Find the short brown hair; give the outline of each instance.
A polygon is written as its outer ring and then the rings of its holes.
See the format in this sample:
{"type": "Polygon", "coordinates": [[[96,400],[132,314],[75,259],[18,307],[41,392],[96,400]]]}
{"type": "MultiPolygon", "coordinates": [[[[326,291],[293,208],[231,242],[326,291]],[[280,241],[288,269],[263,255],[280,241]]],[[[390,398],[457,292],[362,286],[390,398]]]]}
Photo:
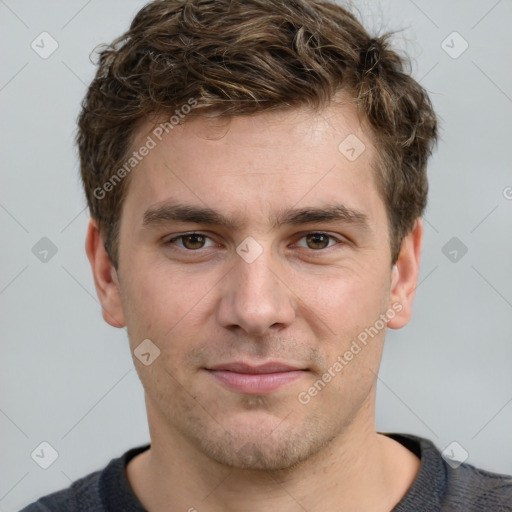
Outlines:
{"type": "Polygon", "coordinates": [[[266,111],[307,106],[318,109],[327,106],[338,92],[347,92],[357,105],[359,114],[369,122],[377,156],[374,164],[378,189],[386,205],[390,228],[392,263],[398,258],[401,242],[425,209],[428,189],[426,165],[437,139],[437,119],[426,91],[404,70],[410,61],[391,49],[389,42],[392,32],[372,38],[351,12],[328,0],[156,0],[143,7],[134,18],[127,32],[99,51],[99,67],[83,101],[78,123],[77,143],[80,157],[81,174],[91,216],[97,220],[110,258],[117,267],[120,212],[129,181],[127,177],[112,183],[115,174],[129,157],[138,122],[152,116],[169,117],[175,115],[176,109],[194,99],[194,116],[214,112],[219,116],[252,115],[266,111]]]}

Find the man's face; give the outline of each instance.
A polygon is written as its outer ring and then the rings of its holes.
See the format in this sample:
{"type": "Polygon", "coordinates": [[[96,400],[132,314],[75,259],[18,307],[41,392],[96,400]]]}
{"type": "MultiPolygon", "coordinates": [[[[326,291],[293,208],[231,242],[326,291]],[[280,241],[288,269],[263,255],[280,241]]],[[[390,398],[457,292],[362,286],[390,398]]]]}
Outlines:
{"type": "MultiPolygon", "coordinates": [[[[232,467],[284,469],[315,454],[330,441],[358,426],[372,426],[375,385],[385,331],[378,317],[392,309],[392,270],[385,205],[378,193],[371,165],[375,152],[351,105],[325,108],[321,116],[301,110],[235,118],[226,123],[197,118],[171,130],[132,172],[123,210],[120,232],[118,275],[123,318],[127,326],[132,353],[146,338],[156,345],[161,353],[148,367],[133,357],[145,390],[151,433],[177,440],[202,455],[232,467]],[[354,133],[367,147],[353,162],[337,146],[354,133]],[[328,371],[332,377],[312,391],[307,391],[328,371]],[[319,214],[328,210],[339,213],[325,220],[319,214]],[[360,341],[362,332],[368,333],[365,345],[360,341]],[[209,209],[209,215],[194,210],[209,209]],[[352,348],[353,358],[344,355],[352,348]]],[[[144,143],[153,128],[149,124],[141,129],[135,148],[144,143]]]]}

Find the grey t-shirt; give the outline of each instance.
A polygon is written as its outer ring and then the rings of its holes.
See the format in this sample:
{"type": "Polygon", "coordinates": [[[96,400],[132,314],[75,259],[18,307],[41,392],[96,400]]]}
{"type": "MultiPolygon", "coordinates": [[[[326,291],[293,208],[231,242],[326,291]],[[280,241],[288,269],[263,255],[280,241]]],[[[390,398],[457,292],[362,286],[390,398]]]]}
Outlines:
{"type": "MultiPolygon", "coordinates": [[[[385,434],[406,447],[421,459],[420,469],[416,478],[409,490],[392,512],[512,512],[512,476],[491,473],[464,463],[454,469],[443,459],[440,452],[429,440],[406,434],[385,434]]],[[[133,457],[149,448],[148,444],[127,451],[121,457],[113,459],[104,469],[90,474],[76,481],[68,488],[43,497],[36,502],[24,508],[22,512],[147,512],[132,491],[126,475],[126,465],[133,457]]]]}

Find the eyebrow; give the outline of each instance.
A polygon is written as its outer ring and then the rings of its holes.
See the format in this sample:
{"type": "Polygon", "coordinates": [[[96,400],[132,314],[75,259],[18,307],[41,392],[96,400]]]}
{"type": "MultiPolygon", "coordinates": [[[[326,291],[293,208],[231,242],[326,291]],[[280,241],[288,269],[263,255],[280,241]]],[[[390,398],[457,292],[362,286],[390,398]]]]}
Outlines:
{"type": "MultiPolygon", "coordinates": [[[[241,230],[244,224],[241,220],[224,214],[208,207],[201,207],[172,202],[167,202],[162,205],[150,208],[143,213],[143,227],[151,227],[174,222],[185,222],[216,226],[223,226],[231,230],[241,230]]],[[[273,229],[286,225],[299,225],[316,222],[331,222],[338,221],[348,224],[356,225],[366,230],[370,227],[369,217],[364,213],[341,204],[330,204],[323,207],[310,207],[284,210],[272,215],[273,229]]]]}

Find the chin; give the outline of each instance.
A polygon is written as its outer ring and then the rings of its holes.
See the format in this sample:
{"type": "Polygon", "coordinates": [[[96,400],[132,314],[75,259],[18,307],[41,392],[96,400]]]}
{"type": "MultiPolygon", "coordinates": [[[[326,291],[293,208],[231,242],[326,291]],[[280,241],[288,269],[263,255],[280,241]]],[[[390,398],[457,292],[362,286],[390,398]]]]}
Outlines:
{"type": "Polygon", "coordinates": [[[194,438],[194,444],[204,455],[222,465],[232,469],[237,469],[261,471],[279,471],[288,470],[297,466],[315,455],[335,437],[307,422],[300,427],[292,422],[266,415],[257,415],[249,414],[242,419],[226,424],[222,431],[208,432],[189,432],[194,438]]]}
{"type": "Polygon", "coordinates": [[[223,442],[212,444],[208,443],[203,448],[205,454],[220,464],[233,469],[264,471],[280,471],[289,469],[299,464],[310,456],[304,452],[304,447],[299,447],[290,442],[277,442],[267,439],[255,440],[248,441],[243,444],[230,443],[228,447],[223,442]]]}

